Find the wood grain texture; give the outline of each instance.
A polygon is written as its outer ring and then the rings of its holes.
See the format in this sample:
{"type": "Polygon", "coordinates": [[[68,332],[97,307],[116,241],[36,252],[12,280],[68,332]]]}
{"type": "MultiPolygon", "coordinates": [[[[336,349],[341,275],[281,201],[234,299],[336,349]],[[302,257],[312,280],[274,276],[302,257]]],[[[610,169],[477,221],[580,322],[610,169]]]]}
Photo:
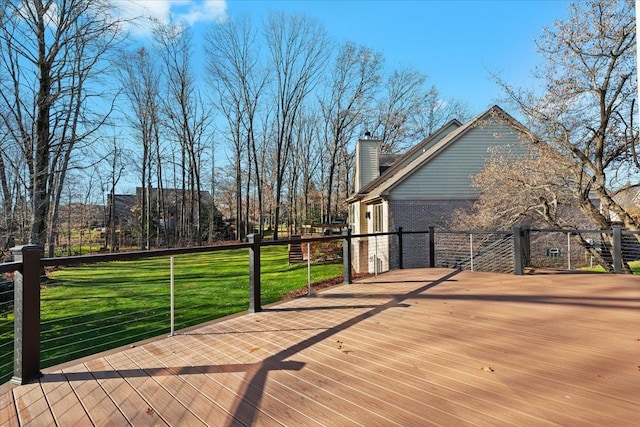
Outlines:
{"type": "Polygon", "coordinates": [[[85,425],[332,426],[466,426],[547,426],[634,426],[640,424],[640,277],[599,274],[561,274],[545,272],[522,276],[437,269],[395,270],[348,285],[326,289],[312,297],[303,297],[266,308],[263,312],[228,318],[168,337],[95,357],[73,366],[49,369],[39,381],[14,388],[0,397],[1,425],[85,425]]]}

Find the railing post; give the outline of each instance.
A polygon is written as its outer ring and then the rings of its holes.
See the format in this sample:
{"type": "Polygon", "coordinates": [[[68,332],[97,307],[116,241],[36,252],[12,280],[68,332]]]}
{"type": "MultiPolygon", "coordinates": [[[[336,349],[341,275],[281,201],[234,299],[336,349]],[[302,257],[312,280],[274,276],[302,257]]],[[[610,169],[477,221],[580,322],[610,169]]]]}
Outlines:
{"type": "Polygon", "coordinates": [[[404,268],[403,263],[403,227],[399,226],[397,231],[398,235],[398,265],[399,269],[403,269],[404,268]]]}
{"type": "Polygon", "coordinates": [[[619,274],[623,273],[622,262],[622,235],[621,230],[622,228],[620,224],[613,224],[613,261],[614,273],[619,274]]]}
{"type": "Polygon", "coordinates": [[[352,284],[352,269],[351,271],[352,263],[351,238],[351,230],[346,227],[342,229],[343,243],[343,284],[352,284]]]}
{"type": "Polygon", "coordinates": [[[470,267],[471,271],[474,271],[474,257],[473,238],[473,233],[471,233],[469,234],[470,252],[470,267]]]}
{"type": "Polygon", "coordinates": [[[172,337],[175,335],[175,272],[174,265],[175,267],[175,262],[174,256],[170,256],[170,332],[169,336],[172,337]]]}
{"type": "Polygon", "coordinates": [[[521,226],[517,225],[513,227],[514,260],[514,275],[523,275],[524,273],[523,257],[522,244],[522,231],[521,226]]]}
{"type": "Polygon", "coordinates": [[[531,229],[530,224],[526,224],[522,226],[522,234],[521,243],[523,263],[523,268],[531,265],[531,229]]]}
{"type": "Polygon", "coordinates": [[[569,270],[569,272],[572,268],[571,261],[571,231],[567,232],[567,270],[569,270]]]}
{"type": "Polygon", "coordinates": [[[14,371],[11,382],[21,385],[41,376],[40,367],[40,355],[41,351],[40,340],[40,284],[41,266],[40,259],[43,252],[43,247],[38,245],[26,245],[10,248],[15,262],[22,262],[22,269],[14,273],[14,371]]]}
{"type": "Polygon", "coordinates": [[[429,237],[429,267],[434,269],[435,265],[435,238],[434,233],[435,229],[433,225],[428,227],[429,237]]]}
{"type": "Polygon", "coordinates": [[[249,249],[249,312],[254,313],[261,311],[261,279],[260,256],[260,252],[261,234],[251,234],[247,236],[248,242],[252,245],[249,249]]]}

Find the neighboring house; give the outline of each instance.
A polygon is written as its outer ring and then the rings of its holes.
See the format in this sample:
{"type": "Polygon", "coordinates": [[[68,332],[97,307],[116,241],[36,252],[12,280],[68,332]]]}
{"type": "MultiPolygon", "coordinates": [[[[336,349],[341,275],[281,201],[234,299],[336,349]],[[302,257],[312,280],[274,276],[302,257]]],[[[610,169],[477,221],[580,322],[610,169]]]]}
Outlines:
{"type": "MultiPolygon", "coordinates": [[[[379,155],[380,141],[370,138],[358,140],[356,149],[355,192],[349,199],[349,226],[354,234],[362,234],[395,231],[401,226],[406,231],[425,231],[430,226],[445,227],[456,209],[470,207],[477,198],[477,192],[471,185],[473,176],[479,172],[490,158],[492,148],[524,153],[528,148],[522,139],[527,129],[498,106],[494,106],[464,124],[454,119],[389,164],[385,162],[390,157],[379,155]]],[[[397,260],[389,257],[389,253],[396,253],[397,238],[380,236],[373,239],[354,239],[354,269],[358,272],[375,272],[397,267],[397,260]]],[[[415,236],[404,241],[404,266],[409,267],[425,267],[428,259],[424,243],[417,241],[415,236]]]]}
{"type": "MultiPolygon", "coordinates": [[[[631,216],[636,218],[640,217],[640,188],[636,187],[631,187],[624,190],[618,192],[613,198],[618,204],[628,212],[631,216]]],[[[615,212],[611,211],[609,213],[612,221],[620,221],[620,218],[615,212]]]]}
{"type": "MultiPolygon", "coordinates": [[[[111,225],[115,227],[118,233],[123,232],[119,237],[121,243],[125,245],[135,244],[134,238],[130,236],[139,226],[142,213],[141,208],[144,194],[142,188],[136,187],[136,193],[131,195],[115,194],[114,196],[108,195],[108,202],[106,227],[108,232],[111,225]],[[114,213],[114,218],[110,217],[114,213]]],[[[151,203],[149,212],[152,224],[156,224],[167,233],[174,233],[180,219],[180,215],[184,198],[187,204],[192,192],[188,190],[183,191],[179,189],[167,188],[162,190],[166,204],[165,208],[167,217],[163,219],[158,212],[158,202],[159,189],[153,188],[148,192],[151,203]]],[[[210,209],[211,197],[209,191],[201,191],[202,211],[210,209]]],[[[230,231],[227,226],[224,230],[220,230],[226,239],[230,231]]],[[[188,210],[189,206],[184,207],[188,210]]]]}

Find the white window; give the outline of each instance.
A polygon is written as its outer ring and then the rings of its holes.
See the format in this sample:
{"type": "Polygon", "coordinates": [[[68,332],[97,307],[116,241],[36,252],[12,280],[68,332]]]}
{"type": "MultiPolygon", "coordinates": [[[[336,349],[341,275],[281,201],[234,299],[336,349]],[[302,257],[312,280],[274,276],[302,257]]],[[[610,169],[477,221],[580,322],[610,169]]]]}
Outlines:
{"type": "Polygon", "coordinates": [[[377,204],[373,206],[373,232],[375,233],[379,232],[383,232],[383,208],[382,204],[377,204]]]}
{"type": "Polygon", "coordinates": [[[356,217],[356,208],[357,204],[354,203],[349,206],[349,227],[352,231],[357,232],[356,227],[357,218],[356,217]]]}

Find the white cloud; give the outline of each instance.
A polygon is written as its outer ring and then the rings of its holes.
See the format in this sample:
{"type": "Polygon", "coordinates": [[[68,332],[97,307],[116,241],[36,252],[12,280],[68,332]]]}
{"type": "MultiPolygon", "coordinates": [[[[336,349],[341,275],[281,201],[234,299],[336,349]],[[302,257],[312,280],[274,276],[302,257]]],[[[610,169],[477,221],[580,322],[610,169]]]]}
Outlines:
{"type": "Polygon", "coordinates": [[[193,25],[195,23],[201,21],[216,21],[222,19],[226,16],[226,2],[223,0],[207,0],[199,2],[191,2],[192,4],[189,13],[181,15],[183,22],[193,25]]]}
{"type": "Polygon", "coordinates": [[[120,17],[133,20],[130,27],[133,33],[142,36],[149,33],[151,29],[152,22],[157,20],[167,22],[171,16],[173,21],[192,26],[199,22],[218,21],[226,17],[226,0],[118,0],[117,4],[120,11],[120,17]]]}

